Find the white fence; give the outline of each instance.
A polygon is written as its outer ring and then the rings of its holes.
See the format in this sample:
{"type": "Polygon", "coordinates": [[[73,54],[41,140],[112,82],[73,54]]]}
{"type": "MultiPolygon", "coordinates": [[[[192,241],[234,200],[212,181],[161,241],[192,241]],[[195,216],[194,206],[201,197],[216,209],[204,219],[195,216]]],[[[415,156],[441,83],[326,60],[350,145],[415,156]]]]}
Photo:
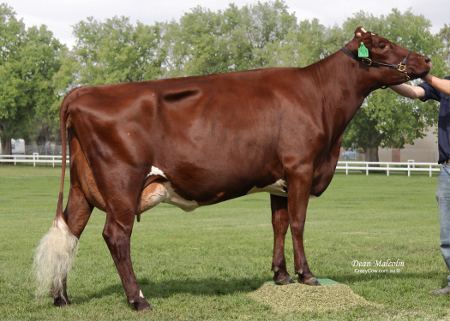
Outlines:
{"type": "Polygon", "coordinates": [[[422,173],[427,173],[429,177],[432,177],[433,172],[440,172],[440,165],[436,163],[429,163],[409,161],[407,162],[375,162],[353,161],[339,161],[335,171],[340,172],[345,172],[346,176],[353,172],[364,173],[368,176],[370,172],[384,172],[388,177],[390,174],[407,173],[408,177],[413,173],[417,172],[422,173]]]}
{"type": "MultiPolygon", "coordinates": [[[[0,164],[11,164],[15,165],[20,164],[31,164],[35,167],[37,165],[49,165],[53,167],[57,165],[61,165],[62,157],[61,155],[39,155],[38,153],[34,153],[31,155],[0,155],[0,164]]],[[[70,159],[67,157],[67,161],[70,159]]]]}
{"type": "MultiPolygon", "coordinates": [[[[427,173],[430,178],[434,172],[439,172],[440,168],[440,165],[433,163],[424,163],[411,161],[405,162],[375,162],[353,161],[339,161],[336,170],[338,172],[343,172],[347,175],[354,173],[364,173],[367,175],[372,172],[380,172],[384,173],[388,176],[392,174],[406,173],[409,177],[413,173],[417,172],[422,173],[427,173]]],[[[41,165],[45,165],[54,167],[61,164],[62,156],[58,155],[40,155],[35,153],[31,155],[0,155],[0,164],[4,163],[16,165],[19,164],[31,164],[34,166],[41,165]]]]}

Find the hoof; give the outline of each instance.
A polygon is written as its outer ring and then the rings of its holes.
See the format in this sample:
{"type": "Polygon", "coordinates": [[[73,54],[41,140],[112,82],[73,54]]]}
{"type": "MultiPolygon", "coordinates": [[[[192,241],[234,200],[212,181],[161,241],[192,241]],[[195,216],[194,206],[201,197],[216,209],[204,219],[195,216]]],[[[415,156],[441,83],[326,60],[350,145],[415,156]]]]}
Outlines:
{"type": "Polygon", "coordinates": [[[64,307],[65,306],[70,305],[70,301],[66,298],[62,296],[57,296],[59,297],[54,298],[54,303],[53,301],[54,306],[60,307],[64,307]]]}
{"type": "Polygon", "coordinates": [[[273,278],[275,284],[280,285],[285,285],[289,284],[294,283],[294,281],[290,276],[289,274],[284,274],[282,275],[275,275],[273,278]]]}
{"type": "Polygon", "coordinates": [[[320,284],[318,280],[313,276],[307,277],[305,278],[299,275],[299,282],[304,284],[306,285],[315,286],[319,286],[320,284]]]}
{"type": "Polygon", "coordinates": [[[152,310],[152,306],[144,299],[143,298],[139,298],[139,299],[131,303],[133,307],[136,311],[141,311],[152,310]]]}

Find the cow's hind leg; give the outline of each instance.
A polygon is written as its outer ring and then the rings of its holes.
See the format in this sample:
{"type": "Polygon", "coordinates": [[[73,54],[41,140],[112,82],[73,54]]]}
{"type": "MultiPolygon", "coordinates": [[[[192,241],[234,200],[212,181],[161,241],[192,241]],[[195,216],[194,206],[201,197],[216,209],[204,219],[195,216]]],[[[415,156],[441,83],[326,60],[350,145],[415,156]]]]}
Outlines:
{"type": "Polygon", "coordinates": [[[294,282],[287,271],[284,251],[285,237],[289,224],[289,219],[287,209],[287,198],[271,194],[272,223],[274,235],[273,257],[272,266],[272,270],[274,273],[273,281],[277,284],[282,285],[294,282]]]}
{"type": "Polygon", "coordinates": [[[145,299],[142,292],[139,287],[132,266],[130,250],[130,240],[135,213],[132,208],[134,207],[123,206],[125,207],[115,207],[112,211],[108,211],[106,222],[103,233],[103,236],[107,244],[120,277],[129,303],[138,311],[151,308],[150,304],[145,299]]]}
{"type": "MultiPolygon", "coordinates": [[[[107,220],[104,228],[103,235],[116,266],[129,302],[137,311],[151,308],[151,306],[144,297],[142,292],[139,288],[132,266],[130,250],[130,238],[132,230],[135,212],[133,209],[136,205],[132,204],[126,205],[123,201],[119,203],[114,199],[109,201],[110,206],[107,212],[107,220]]],[[[160,184],[156,182],[146,187],[140,196],[139,206],[137,208],[137,213],[141,213],[157,205],[167,197],[167,190],[160,184]]],[[[121,200],[131,199],[122,197],[121,200]]]]}
{"type": "Polygon", "coordinates": [[[140,202],[142,185],[137,183],[145,177],[145,174],[122,163],[120,168],[104,166],[96,168],[100,177],[108,177],[107,173],[114,172],[121,174],[115,175],[113,179],[101,179],[97,184],[101,187],[104,192],[104,199],[106,206],[106,220],[103,232],[103,237],[108,247],[120,277],[128,301],[137,311],[152,308],[146,300],[138,285],[132,265],[130,249],[130,240],[135,216],[140,210],[140,202]]]}

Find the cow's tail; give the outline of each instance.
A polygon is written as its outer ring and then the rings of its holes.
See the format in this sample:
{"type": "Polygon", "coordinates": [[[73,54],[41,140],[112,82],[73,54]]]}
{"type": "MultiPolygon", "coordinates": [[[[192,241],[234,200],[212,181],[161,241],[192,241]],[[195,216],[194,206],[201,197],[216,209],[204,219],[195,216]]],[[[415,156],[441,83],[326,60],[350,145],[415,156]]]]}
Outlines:
{"type": "Polygon", "coordinates": [[[72,234],[65,220],[63,210],[63,199],[64,181],[66,166],[66,153],[67,144],[66,123],[70,93],[64,99],[61,106],[60,115],[60,128],[62,155],[62,170],[60,180],[60,186],[55,219],[50,229],[47,233],[41,240],[35,252],[34,261],[34,270],[37,288],[35,293],[39,296],[51,294],[54,298],[58,297],[66,299],[65,288],[65,284],[68,272],[71,268],[76,253],[78,242],[78,238],[72,234]]]}

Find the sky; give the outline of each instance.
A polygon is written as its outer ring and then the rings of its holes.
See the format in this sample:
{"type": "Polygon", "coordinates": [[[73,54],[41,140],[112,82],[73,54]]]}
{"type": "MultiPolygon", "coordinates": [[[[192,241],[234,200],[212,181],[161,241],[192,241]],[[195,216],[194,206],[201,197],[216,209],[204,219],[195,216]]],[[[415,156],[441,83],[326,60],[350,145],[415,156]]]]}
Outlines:
{"type": "MultiPolygon", "coordinates": [[[[231,2],[238,6],[257,3],[257,1],[247,0],[236,0],[232,1],[224,0],[128,0],[0,0],[1,3],[6,3],[13,8],[19,18],[28,26],[45,24],[54,33],[55,37],[70,47],[74,44],[74,38],[72,34],[72,26],[90,16],[102,20],[116,16],[128,16],[133,22],[138,21],[147,24],[158,22],[177,20],[186,12],[195,7],[199,6],[213,10],[222,10],[227,8],[231,2]]],[[[437,33],[445,24],[450,24],[450,4],[448,0],[373,0],[369,1],[355,0],[336,0],[332,1],[318,0],[284,0],[290,12],[293,12],[299,20],[316,18],[325,26],[339,25],[355,13],[362,10],[376,16],[388,14],[394,8],[404,11],[411,9],[413,13],[423,15],[432,22],[431,32],[437,33]]]]}

